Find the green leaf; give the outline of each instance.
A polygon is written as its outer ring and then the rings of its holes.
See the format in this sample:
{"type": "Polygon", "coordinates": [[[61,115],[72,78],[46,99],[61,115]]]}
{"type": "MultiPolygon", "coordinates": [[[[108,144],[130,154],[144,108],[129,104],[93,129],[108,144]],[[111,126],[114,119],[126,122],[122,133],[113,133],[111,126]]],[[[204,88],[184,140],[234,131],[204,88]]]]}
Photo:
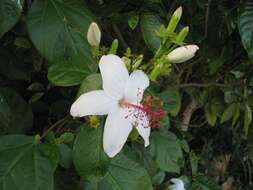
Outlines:
{"type": "Polygon", "coordinates": [[[204,190],[221,190],[221,189],[218,184],[215,180],[209,177],[205,176],[198,176],[194,179],[196,180],[193,182],[191,190],[201,190],[199,189],[204,190]]]}
{"type": "Polygon", "coordinates": [[[82,82],[80,86],[78,91],[77,96],[78,97],[84,93],[94,90],[96,90],[100,88],[102,88],[102,79],[100,74],[92,74],[88,76],[82,81],[82,82]]]}
{"type": "Polygon", "coordinates": [[[179,173],[180,171],[180,160],[181,162],[183,156],[181,146],[179,141],[175,135],[173,133],[169,132],[159,132],[157,131],[152,133],[150,148],[150,152],[153,157],[154,157],[160,169],[161,169],[168,172],[172,172],[179,173]]]}
{"type": "Polygon", "coordinates": [[[73,160],[73,152],[70,147],[64,144],[60,144],[58,145],[60,156],[59,164],[63,167],[67,169],[70,168],[71,165],[73,160]]]}
{"type": "Polygon", "coordinates": [[[58,164],[59,160],[59,155],[60,157],[59,153],[58,148],[55,144],[43,143],[45,144],[40,144],[38,147],[41,152],[45,156],[50,160],[54,169],[55,170],[58,164]]]}
{"type": "Polygon", "coordinates": [[[251,123],[252,119],[252,111],[248,104],[245,105],[244,120],[244,127],[245,133],[247,136],[249,128],[249,127],[251,123]]]}
{"type": "Polygon", "coordinates": [[[190,149],[189,145],[185,139],[181,139],[183,140],[179,140],[179,142],[183,150],[187,153],[189,153],[190,149]]]}
{"type": "Polygon", "coordinates": [[[49,67],[48,73],[48,77],[49,81],[58,86],[71,86],[80,84],[88,75],[96,71],[98,67],[94,64],[90,64],[82,57],[74,57],[62,62],[61,62],[54,64],[49,67]]]}
{"type": "Polygon", "coordinates": [[[149,14],[145,14],[141,16],[141,22],[140,20],[141,26],[141,28],[144,40],[149,49],[153,51],[154,53],[160,46],[160,39],[157,34],[159,31],[161,24],[161,22],[158,16],[154,15],[150,13],[149,14]]]}
{"type": "Polygon", "coordinates": [[[108,172],[104,179],[99,183],[99,185],[98,189],[101,190],[153,190],[150,178],[146,170],[140,165],[127,157],[121,153],[114,158],[113,158],[109,167],[108,172]]]}
{"type": "Polygon", "coordinates": [[[198,158],[196,154],[192,151],[191,151],[189,155],[191,166],[192,176],[196,176],[198,171],[198,158]]]}
{"type": "Polygon", "coordinates": [[[62,134],[58,139],[59,143],[71,143],[74,139],[75,137],[73,133],[69,132],[66,132],[62,134]]]}
{"type": "Polygon", "coordinates": [[[132,160],[138,163],[143,166],[147,171],[149,175],[151,178],[155,176],[159,170],[157,163],[153,160],[151,155],[148,149],[143,146],[143,144],[141,144],[133,143],[131,147],[127,146],[124,149],[124,154],[132,160]]]}
{"type": "Polygon", "coordinates": [[[21,96],[11,89],[7,88],[0,88],[0,132],[1,134],[12,133],[19,133],[23,132],[27,129],[31,128],[33,123],[33,115],[30,106],[25,102],[21,96]]]}
{"type": "Polygon", "coordinates": [[[87,127],[83,126],[85,127],[82,127],[79,133],[76,138],[73,149],[74,153],[74,164],[78,172],[83,179],[91,180],[92,178],[97,177],[103,177],[106,173],[109,162],[108,158],[105,154],[102,147],[102,129],[101,127],[94,129],[96,128],[91,128],[87,127]]]}
{"type": "Polygon", "coordinates": [[[72,56],[81,55],[86,58],[83,61],[87,64],[91,64],[92,60],[90,51],[90,47],[86,39],[85,39],[88,28],[90,24],[93,19],[90,13],[86,7],[84,2],[80,0],[35,0],[33,3],[28,15],[27,21],[28,29],[29,34],[32,41],[41,54],[50,61],[57,61],[62,60],[72,56]]]}
{"type": "Polygon", "coordinates": [[[233,115],[232,122],[232,127],[234,127],[239,118],[240,114],[240,104],[238,104],[235,111],[233,115]]]}
{"type": "Polygon", "coordinates": [[[23,6],[23,0],[1,0],[0,3],[0,38],[16,24],[19,19],[20,18],[23,6]]]}
{"type": "Polygon", "coordinates": [[[244,47],[246,50],[251,61],[253,60],[253,26],[252,28],[253,22],[253,3],[251,0],[247,0],[243,2],[239,12],[238,25],[239,30],[241,37],[242,42],[244,47]]]}
{"type": "Polygon", "coordinates": [[[30,79],[30,72],[29,68],[25,65],[23,60],[18,58],[14,53],[14,52],[5,47],[1,46],[0,47],[0,74],[4,76],[9,79],[14,80],[22,80],[29,81],[30,79]]]}
{"type": "Polygon", "coordinates": [[[34,137],[30,137],[22,135],[11,135],[7,136],[0,137],[0,155],[5,155],[0,157],[0,184],[1,190],[43,190],[41,189],[53,190],[53,176],[55,168],[53,162],[49,159],[41,152],[39,147],[40,145],[35,143],[34,137]]]}
{"type": "Polygon", "coordinates": [[[207,121],[209,124],[209,125],[214,126],[216,122],[217,118],[216,112],[213,111],[212,107],[213,106],[208,104],[205,108],[205,117],[207,121]]]}
{"type": "Polygon", "coordinates": [[[22,37],[17,37],[14,42],[15,45],[20,48],[24,48],[28,49],[31,48],[31,44],[30,43],[26,38],[22,37]]]}
{"type": "Polygon", "coordinates": [[[156,175],[155,174],[152,178],[152,182],[154,185],[158,185],[162,184],[162,183],[164,180],[166,176],[165,172],[160,170],[160,171],[157,172],[156,175]]]}
{"type": "Polygon", "coordinates": [[[181,97],[179,91],[175,90],[167,90],[159,94],[160,98],[161,97],[165,104],[164,107],[165,111],[166,111],[172,115],[172,116],[176,116],[180,110],[181,106],[181,97]]]}
{"type": "Polygon", "coordinates": [[[137,15],[131,15],[129,19],[128,20],[128,24],[131,29],[134,30],[138,24],[139,20],[139,16],[137,15]]]}
{"type": "Polygon", "coordinates": [[[236,103],[232,103],[234,104],[229,105],[225,110],[222,115],[221,119],[221,123],[223,123],[231,119],[235,112],[237,108],[237,104],[236,103]]]}

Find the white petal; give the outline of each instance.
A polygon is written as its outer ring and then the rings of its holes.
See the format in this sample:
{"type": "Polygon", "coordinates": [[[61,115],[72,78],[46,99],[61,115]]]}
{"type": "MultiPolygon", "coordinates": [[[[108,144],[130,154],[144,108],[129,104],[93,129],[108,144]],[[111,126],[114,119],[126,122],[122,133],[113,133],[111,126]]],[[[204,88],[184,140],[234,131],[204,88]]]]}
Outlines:
{"type": "Polygon", "coordinates": [[[127,117],[127,113],[128,114],[126,109],[119,108],[116,112],[109,114],[106,120],[103,136],[103,144],[104,150],[109,157],[113,157],[118,153],[119,153],[123,146],[126,142],[129,135],[132,129],[132,123],[130,117],[127,117]]]}
{"type": "Polygon", "coordinates": [[[180,179],[176,178],[172,178],[170,181],[175,184],[169,186],[171,190],[185,190],[183,181],[180,179]]]}
{"type": "Polygon", "coordinates": [[[145,147],[147,147],[149,144],[149,138],[151,129],[149,125],[149,120],[146,113],[144,112],[140,113],[139,112],[139,117],[137,119],[137,123],[136,121],[137,125],[136,128],[139,133],[141,136],[143,138],[145,147]]]}
{"type": "Polygon", "coordinates": [[[149,81],[148,77],[143,71],[139,70],[136,70],[132,72],[127,82],[125,90],[125,97],[128,102],[134,104],[139,104],[139,103],[142,99],[144,90],[149,86],[149,81]]]}
{"type": "Polygon", "coordinates": [[[124,91],[126,83],[129,77],[128,71],[125,65],[121,59],[121,58],[115,55],[105,55],[107,56],[102,56],[101,60],[100,58],[99,66],[102,77],[103,83],[103,88],[106,93],[110,96],[118,100],[122,98],[124,94],[124,91]]]}
{"type": "Polygon", "coordinates": [[[89,115],[104,115],[114,111],[117,107],[117,101],[114,100],[108,96],[106,94],[103,90],[95,90],[97,91],[92,91],[84,94],[79,97],[72,105],[71,107],[70,114],[75,117],[81,117],[89,115]]]}
{"type": "Polygon", "coordinates": [[[183,46],[175,49],[171,52],[168,54],[168,58],[171,63],[181,63],[186,61],[194,57],[194,56],[196,52],[199,48],[197,45],[185,45],[187,46],[183,46]]]}

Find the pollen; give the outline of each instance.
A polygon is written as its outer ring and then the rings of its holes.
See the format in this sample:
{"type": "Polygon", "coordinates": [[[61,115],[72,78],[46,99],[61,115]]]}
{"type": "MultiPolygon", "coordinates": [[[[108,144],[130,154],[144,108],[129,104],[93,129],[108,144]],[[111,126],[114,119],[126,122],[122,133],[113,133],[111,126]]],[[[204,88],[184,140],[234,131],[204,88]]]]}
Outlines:
{"type": "Polygon", "coordinates": [[[160,126],[160,122],[163,117],[165,114],[163,110],[162,109],[163,103],[160,99],[160,98],[152,96],[148,96],[147,98],[138,105],[133,104],[129,103],[124,99],[119,100],[119,105],[121,108],[125,108],[128,110],[125,119],[127,119],[131,117],[133,121],[132,125],[136,127],[140,126],[145,128],[150,127],[155,127],[160,126]]]}

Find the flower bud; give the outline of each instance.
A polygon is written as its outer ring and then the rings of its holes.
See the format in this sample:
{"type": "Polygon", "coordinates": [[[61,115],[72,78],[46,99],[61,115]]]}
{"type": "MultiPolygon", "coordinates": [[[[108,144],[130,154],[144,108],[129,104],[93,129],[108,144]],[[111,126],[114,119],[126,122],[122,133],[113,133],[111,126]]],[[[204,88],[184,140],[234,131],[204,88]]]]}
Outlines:
{"type": "Polygon", "coordinates": [[[182,13],[182,8],[180,5],[180,7],[176,9],[176,10],[173,14],[171,18],[168,26],[167,29],[168,32],[174,32],[180,19],[181,19],[182,13]]]}
{"type": "Polygon", "coordinates": [[[196,52],[199,48],[197,45],[186,45],[188,46],[183,46],[175,49],[171,52],[169,53],[167,57],[171,63],[181,63],[186,61],[194,57],[194,56],[196,52]]]}
{"type": "Polygon", "coordinates": [[[90,45],[93,46],[98,47],[100,43],[101,37],[101,32],[98,26],[95,22],[92,22],[89,27],[87,34],[87,39],[90,45]]]}
{"type": "Polygon", "coordinates": [[[180,5],[180,8],[179,6],[173,14],[173,16],[179,19],[181,18],[182,14],[182,8],[180,5]]]}
{"type": "Polygon", "coordinates": [[[189,30],[189,29],[188,25],[187,27],[184,27],[179,33],[176,38],[176,43],[179,44],[183,43],[184,40],[188,34],[189,30]]]}
{"type": "Polygon", "coordinates": [[[111,45],[110,49],[109,54],[115,54],[116,55],[118,48],[118,44],[119,44],[117,39],[114,39],[111,45]]]}

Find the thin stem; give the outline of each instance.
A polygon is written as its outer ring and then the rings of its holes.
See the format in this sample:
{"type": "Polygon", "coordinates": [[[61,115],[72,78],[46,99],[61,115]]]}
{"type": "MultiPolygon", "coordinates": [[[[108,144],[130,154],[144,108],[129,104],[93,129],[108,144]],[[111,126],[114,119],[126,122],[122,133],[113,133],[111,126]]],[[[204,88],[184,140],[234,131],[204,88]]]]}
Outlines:
{"type": "Polygon", "coordinates": [[[67,117],[65,117],[59,120],[48,128],[41,136],[41,140],[42,139],[52,130],[56,127],[60,125],[61,123],[61,125],[65,124],[68,120],[67,117]]]}
{"type": "Polygon", "coordinates": [[[210,8],[211,0],[208,0],[207,5],[206,11],[205,22],[205,35],[203,36],[207,37],[208,33],[208,22],[209,18],[210,8]]]}
{"type": "Polygon", "coordinates": [[[197,87],[213,87],[211,86],[221,87],[225,88],[234,86],[238,86],[242,85],[242,82],[238,83],[240,82],[231,84],[216,83],[210,82],[212,83],[192,83],[180,84],[172,86],[168,86],[171,88],[182,88],[197,87]]]}
{"type": "Polygon", "coordinates": [[[116,24],[113,24],[113,28],[118,38],[124,49],[127,49],[129,47],[125,40],[124,39],[119,29],[116,24]]]}

